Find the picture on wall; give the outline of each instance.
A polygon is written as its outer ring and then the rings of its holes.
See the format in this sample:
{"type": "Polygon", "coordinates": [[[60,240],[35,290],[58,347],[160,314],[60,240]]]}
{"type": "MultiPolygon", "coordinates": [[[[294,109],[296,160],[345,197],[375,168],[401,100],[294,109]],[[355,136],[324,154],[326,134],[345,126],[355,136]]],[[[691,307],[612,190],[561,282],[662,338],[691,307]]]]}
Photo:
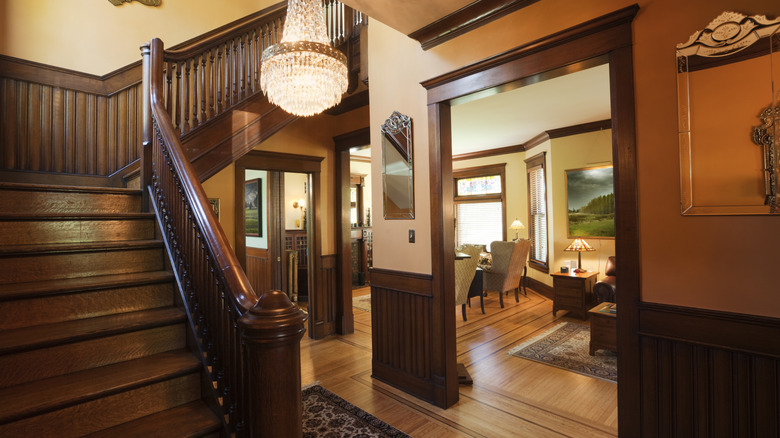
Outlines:
{"type": "Polygon", "coordinates": [[[221,219],[220,218],[220,199],[218,198],[208,198],[209,205],[210,205],[216,216],[217,220],[221,219]]]}
{"type": "Polygon", "coordinates": [[[262,200],[262,180],[258,179],[245,181],[245,189],[244,193],[245,199],[245,235],[252,236],[262,237],[262,219],[259,213],[260,207],[262,200]]]}
{"type": "Polygon", "coordinates": [[[605,166],[566,170],[567,207],[568,209],[567,220],[568,238],[573,239],[578,237],[601,238],[615,238],[615,210],[614,189],[613,166],[605,166]]]}

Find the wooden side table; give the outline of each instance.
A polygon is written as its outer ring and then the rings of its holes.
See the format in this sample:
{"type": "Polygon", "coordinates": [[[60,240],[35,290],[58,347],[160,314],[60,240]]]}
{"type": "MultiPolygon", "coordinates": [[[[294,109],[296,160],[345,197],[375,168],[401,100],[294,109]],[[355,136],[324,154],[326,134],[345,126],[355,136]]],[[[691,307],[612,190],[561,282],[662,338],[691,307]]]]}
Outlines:
{"type": "Polygon", "coordinates": [[[597,305],[588,311],[591,318],[591,337],[589,349],[589,353],[592,357],[597,349],[604,349],[613,351],[617,351],[616,332],[616,312],[608,310],[615,305],[614,303],[604,302],[597,305]]]}
{"type": "Polygon", "coordinates": [[[583,320],[587,318],[587,311],[592,301],[592,290],[597,280],[598,272],[572,273],[556,273],[551,274],[553,278],[554,299],[553,306],[553,315],[555,316],[558,310],[567,310],[573,313],[578,313],[583,320]]]}

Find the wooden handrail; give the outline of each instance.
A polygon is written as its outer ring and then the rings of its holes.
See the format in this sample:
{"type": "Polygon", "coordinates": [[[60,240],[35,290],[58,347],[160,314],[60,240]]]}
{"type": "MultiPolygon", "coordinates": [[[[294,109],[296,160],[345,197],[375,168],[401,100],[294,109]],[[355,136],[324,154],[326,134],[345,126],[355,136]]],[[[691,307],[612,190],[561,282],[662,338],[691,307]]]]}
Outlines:
{"type": "MultiPolygon", "coordinates": [[[[148,203],[158,217],[200,356],[204,358],[204,371],[213,383],[215,405],[219,406],[227,434],[238,436],[300,436],[302,432],[302,412],[300,388],[300,341],[304,333],[307,314],[291,302],[285,293],[274,291],[256,296],[208,202],[207,197],[182,146],[182,136],[193,134],[199,127],[259,92],[261,50],[280,40],[285,9],[281,3],[241,21],[237,21],[173,50],[165,51],[161,40],[154,39],[142,48],[144,85],[144,136],[141,154],[141,185],[148,203]]],[[[365,16],[355,13],[334,0],[325,0],[326,13],[331,19],[334,41],[344,41],[359,32],[365,16]]]]}
{"type": "MultiPolygon", "coordinates": [[[[177,133],[184,136],[252,96],[260,92],[260,65],[263,50],[281,40],[287,3],[282,2],[247,18],[233,23],[208,34],[206,38],[189,42],[173,50],[165,50],[164,63],[166,85],[162,90],[162,97],[177,133]]],[[[342,46],[354,35],[359,35],[360,29],[367,21],[366,16],[347,7],[336,0],[322,0],[331,42],[334,47],[342,46]]]]}
{"type": "Polygon", "coordinates": [[[145,78],[148,82],[147,93],[149,129],[145,127],[143,158],[142,183],[163,228],[163,233],[200,355],[204,360],[204,370],[214,385],[214,399],[222,410],[220,417],[225,419],[225,430],[237,436],[274,436],[282,430],[286,436],[301,436],[302,416],[300,397],[300,359],[299,344],[305,330],[306,313],[290,302],[285,293],[274,291],[257,297],[207,202],[207,197],[183,149],[180,137],[175,130],[162,98],[164,53],[162,41],[155,39],[143,49],[145,78]],[[266,360],[271,351],[277,360],[273,362],[266,360]]]}

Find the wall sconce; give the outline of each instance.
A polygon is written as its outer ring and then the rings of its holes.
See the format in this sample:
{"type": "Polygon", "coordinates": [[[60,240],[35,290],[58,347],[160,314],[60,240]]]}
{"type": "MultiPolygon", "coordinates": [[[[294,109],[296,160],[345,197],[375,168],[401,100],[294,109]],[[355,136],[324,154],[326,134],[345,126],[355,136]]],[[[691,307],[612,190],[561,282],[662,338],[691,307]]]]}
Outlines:
{"type": "MultiPolygon", "coordinates": [[[[306,202],[304,198],[302,198],[298,200],[293,202],[292,206],[294,207],[292,208],[300,208],[301,212],[301,218],[300,223],[304,224],[303,225],[302,229],[306,229],[306,223],[305,202],[306,202]]],[[[297,226],[297,222],[296,220],[296,224],[297,226]]]]}

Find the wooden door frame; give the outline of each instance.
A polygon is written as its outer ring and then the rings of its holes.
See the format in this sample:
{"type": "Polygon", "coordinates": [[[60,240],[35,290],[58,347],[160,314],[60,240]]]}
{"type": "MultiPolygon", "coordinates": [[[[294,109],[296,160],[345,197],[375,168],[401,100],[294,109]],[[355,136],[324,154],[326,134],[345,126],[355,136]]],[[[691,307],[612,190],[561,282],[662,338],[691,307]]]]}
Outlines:
{"type": "Polygon", "coordinates": [[[336,174],[334,179],[336,186],[334,204],[334,221],[336,225],[336,241],[339,247],[338,256],[338,277],[336,302],[337,310],[337,325],[336,329],[338,334],[354,333],[354,319],[352,303],[352,258],[350,212],[350,148],[370,145],[370,127],[365,127],[334,137],[336,174]]]}
{"type": "Polygon", "coordinates": [[[462,97],[585,60],[606,55],[609,59],[613,156],[616,196],[616,256],[620,260],[621,289],[616,299],[621,311],[618,315],[618,378],[619,436],[639,436],[641,425],[638,307],[640,296],[640,279],[638,213],[632,37],[631,24],[638,10],[637,4],[628,7],[424,82],[428,97],[431,209],[432,281],[434,304],[432,319],[435,340],[438,333],[443,344],[433,347],[434,373],[445,377],[443,399],[435,401],[442,406],[449,406],[458,401],[458,384],[456,366],[456,342],[454,296],[445,292],[454,286],[454,231],[452,227],[452,150],[450,100],[462,97]]]}
{"type": "Polygon", "coordinates": [[[240,262],[245,263],[245,242],[238,238],[244,229],[243,208],[243,198],[238,189],[243,184],[246,169],[252,169],[283,172],[303,173],[308,174],[311,184],[309,189],[311,202],[309,209],[312,226],[308,227],[308,241],[310,246],[309,257],[310,274],[308,276],[309,308],[309,336],[316,339],[324,337],[335,332],[334,324],[327,319],[326,311],[321,310],[329,301],[329,297],[323,296],[325,291],[319,287],[322,283],[320,278],[322,269],[321,218],[321,170],[324,157],[279,153],[253,150],[235,162],[236,200],[236,252],[240,262]]]}

